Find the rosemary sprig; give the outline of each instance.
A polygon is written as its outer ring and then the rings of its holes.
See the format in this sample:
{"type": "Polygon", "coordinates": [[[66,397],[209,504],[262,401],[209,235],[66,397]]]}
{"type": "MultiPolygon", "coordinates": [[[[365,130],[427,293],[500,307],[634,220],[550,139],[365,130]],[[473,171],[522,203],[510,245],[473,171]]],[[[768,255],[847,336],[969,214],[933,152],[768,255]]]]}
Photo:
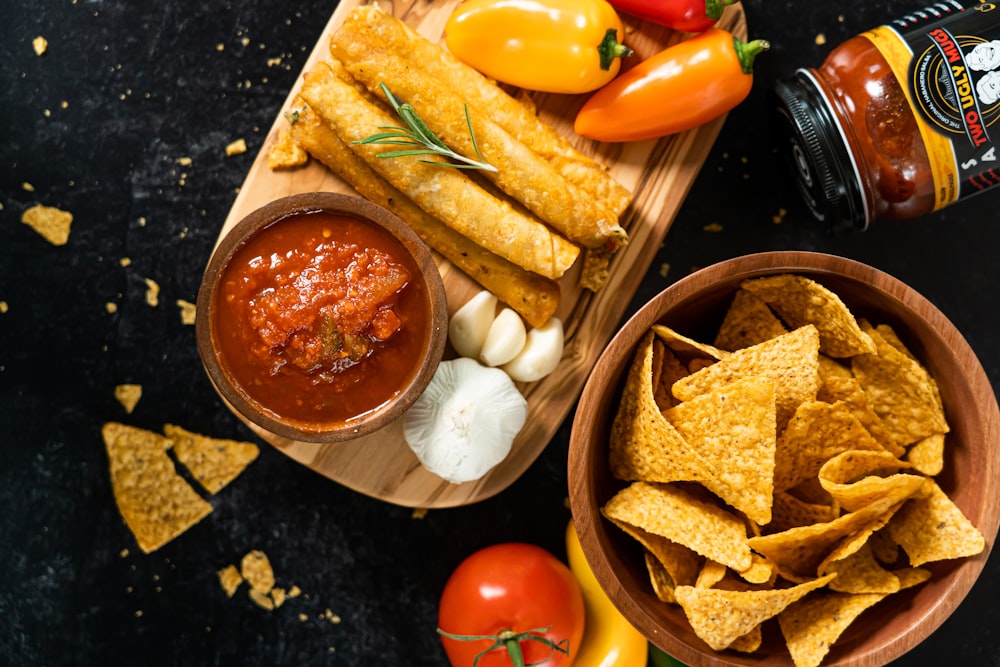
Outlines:
{"type": "Polygon", "coordinates": [[[448,162],[421,160],[423,162],[463,169],[477,169],[496,172],[497,168],[484,161],[478,147],[467,105],[465,105],[465,114],[471,140],[477,159],[466,157],[450,149],[426,124],[417,114],[410,104],[400,102],[384,83],[379,83],[391,106],[407,127],[385,126],[379,128],[386,131],[373,134],[353,143],[360,144],[411,146],[415,148],[379,153],[378,158],[391,158],[418,155],[439,155],[454,161],[448,162]]]}

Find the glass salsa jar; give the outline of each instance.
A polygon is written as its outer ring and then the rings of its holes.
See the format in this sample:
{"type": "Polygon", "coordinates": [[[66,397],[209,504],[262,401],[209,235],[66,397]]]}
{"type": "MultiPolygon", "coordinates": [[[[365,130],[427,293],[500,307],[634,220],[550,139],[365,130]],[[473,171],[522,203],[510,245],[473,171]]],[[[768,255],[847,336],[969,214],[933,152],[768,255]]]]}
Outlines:
{"type": "Polygon", "coordinates": [[[996,148],[990,133],[1000,114],[1000,12],[995,4],[951,1],[937,4],[861,34],[834,48],[820,67],[799,69],[792,78],[775,85],[776,106],[784,131],[783,140],[802,195],[815,217],[836,227],[866,228],[874,219],[905,219],[927,214],[1000,183],[996,148]]]}

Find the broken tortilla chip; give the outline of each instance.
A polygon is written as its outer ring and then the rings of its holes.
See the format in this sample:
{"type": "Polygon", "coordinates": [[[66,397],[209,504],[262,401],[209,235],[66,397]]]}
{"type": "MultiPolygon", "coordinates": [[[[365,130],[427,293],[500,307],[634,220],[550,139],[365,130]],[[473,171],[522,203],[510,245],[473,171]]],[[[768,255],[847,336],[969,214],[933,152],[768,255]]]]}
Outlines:
{"type": "Polygon", "coordinates": [[[175,425],[168,424],[163,427],[165,435],[173,441],[176,457],[206,490],[214,494],[219,491],[242,473],[245,468],[256,459],[260,450],[254,443],[212,438],[194,433],[175,425]]]}
{"type": "Polygon", "coordinates": [[[110,461],[111,480],[115,499],[121,514],[145,554],[154,551],[189,529],[212,511],[212,506],[199,495],[176,471],[173,461],[166,452],[171,446],[170,440],[154,432],[109,421],[102,427],[102,434],[110,461]]]}

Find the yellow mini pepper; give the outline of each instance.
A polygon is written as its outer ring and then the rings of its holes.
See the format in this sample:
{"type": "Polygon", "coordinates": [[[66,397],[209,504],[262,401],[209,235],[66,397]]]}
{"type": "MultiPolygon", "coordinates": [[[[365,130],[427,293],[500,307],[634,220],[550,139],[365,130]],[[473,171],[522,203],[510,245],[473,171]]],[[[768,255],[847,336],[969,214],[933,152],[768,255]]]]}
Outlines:
{"type": "Polygon", "coordinates": [[[580,93],[592,91],[611,81],[620,70],[620,60],[633,52],[618,41],[624,32],[621,20],[611,5],[604,0],[468,0],[459,5],[449,18],[445,30],[446,46],[457,58],[497,81],[532,90],[557,93],[580,93]]]}

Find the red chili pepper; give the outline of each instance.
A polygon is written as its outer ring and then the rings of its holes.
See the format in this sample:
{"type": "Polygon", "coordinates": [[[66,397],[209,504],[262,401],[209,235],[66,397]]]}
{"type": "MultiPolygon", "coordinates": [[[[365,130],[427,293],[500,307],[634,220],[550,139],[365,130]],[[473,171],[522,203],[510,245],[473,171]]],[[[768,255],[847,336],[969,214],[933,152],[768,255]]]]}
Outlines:
{"type": "Polygon", "coordinates": [[[767,41],[761,40],[744,42],[722,29],[710,29],[662,51],[620,75],[588,99],[576,117],[574,129],[577,134],[600,141],[614,142],[635,141],[668,135],[688,130],[708,122],[728,112],[748,96],[752,83],[752,64],[755,56],[770,47],[767,41]]]}
{"type": "Polygon", "coordinates": [[[620,11],[645,20],[669,27],[678,31],[694,33],[702,32],[712,27],[720,18],[726,6],[735,4],[736,0],[609,0],[610,4],[620,11]]]}

